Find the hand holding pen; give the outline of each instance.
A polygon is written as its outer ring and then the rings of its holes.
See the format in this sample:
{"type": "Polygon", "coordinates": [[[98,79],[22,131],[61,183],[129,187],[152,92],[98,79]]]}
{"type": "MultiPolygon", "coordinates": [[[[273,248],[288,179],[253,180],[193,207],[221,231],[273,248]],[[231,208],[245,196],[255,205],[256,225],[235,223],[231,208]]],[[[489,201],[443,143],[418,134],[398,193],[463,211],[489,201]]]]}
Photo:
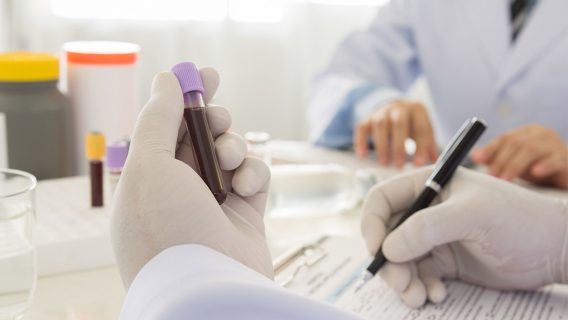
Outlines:
{"type": "Polygon", "coordinates": [[[431,206],[418,211],[392,231],[388,228],[407,212],[412,203],[424,188],[424,183],[432,173],[432,167],[425,167],[390,179],[374,187],[368,194],[362,208],[362,233],[369,252],[376,253],[381,248],[388,261],[379,271],[380,279],[373,279],[363,290],[370,289],[382,280],[411,308],[419,307],[427,301],[439,304],[460,285],[444,280],[454,280],[497,290],[533,290],[552,283],[566,283],[568,278],[566,255],[568,251],[568,199],[540,194],[534,191],[480,172],[459,168],[431,206]]]}
{"type": "MultiPolygon", "coordinates": [[[[485,123],[477,118],[473,118],[465,123],[440,156],[432,172],[425,183],[424,189],[413,203],[394,225],[391,230],[394,230],[417,212],[429,206],[433,200],[451,178],[455,171],[484,131],[486,127],[485,123]]],[[[387,261],[382,249],[383,248],[379,248],[373,260],[364,273],[357,286],[357,289],[361,288],[366,282],[372,278],[387,261]]]]}

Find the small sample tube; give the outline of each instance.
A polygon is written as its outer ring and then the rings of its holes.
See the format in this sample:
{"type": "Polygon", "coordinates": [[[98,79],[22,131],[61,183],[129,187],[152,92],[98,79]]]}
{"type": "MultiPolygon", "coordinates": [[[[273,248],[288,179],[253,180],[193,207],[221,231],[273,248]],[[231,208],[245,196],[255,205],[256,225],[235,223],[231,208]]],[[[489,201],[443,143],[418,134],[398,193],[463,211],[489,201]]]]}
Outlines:
{"type": "Polygon", "coordinates": [[[270,140],[270,134],[266,132],[256,131],[258,132],[246,132],[244,136],[247,143],[248,149],[248,155],[256,157],[264,161],[267,165],[271,165],[271,156],[270,152],[268,148],[268,143],[270,140]]]}
{"type": "Polygon", "coordinates": [[[108,178],[110,194],[110,199],[114,198],[115,191],[121,175],[128,154],[129,146],[129,142],[125,140],[121,140],[108,144],[107,147],[106,164],[108,171],[108,178]]]}
{"type": "Polygon", "coordinates": [[[184,112],[184,118],[187,125],[197,166],[198,173],[212,192],[218,203],[221,204],[226,200],[227,194],[225,188],[222,173],[218,161],[215,150],[214,140],[209,126],[206,114],[206,105],[203,98],[204,93],[204,89],[201,77],[198,69],[192,62],[184,62],[176,65],[171,69],[172,73],[176,76],[180,84],[183,94],[185,107],[184,112]]]}
{"type": "Polygon", "coordinates": [[[89,162],[90,181],[91,191],[91,207],[103,207],[103,159],[105,155],[106,148],[104,135],[98,132],[92,132],[86,135],[86,156],[89,162]]]}

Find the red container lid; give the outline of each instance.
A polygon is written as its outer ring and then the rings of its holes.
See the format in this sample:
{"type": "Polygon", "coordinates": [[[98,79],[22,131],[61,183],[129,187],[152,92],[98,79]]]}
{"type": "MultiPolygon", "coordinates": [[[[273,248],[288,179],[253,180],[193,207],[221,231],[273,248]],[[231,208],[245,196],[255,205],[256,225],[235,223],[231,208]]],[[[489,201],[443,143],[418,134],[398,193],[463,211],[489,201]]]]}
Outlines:
{"type": "Polygon", "coordinates": [[[114,65],[134,64],[137,60],[140,47],[136,44],[124,42],[94,41],[79,41],[77,42],[69,42],[64,44],[63,48],[68,63],[81,64],[114,65]]]}

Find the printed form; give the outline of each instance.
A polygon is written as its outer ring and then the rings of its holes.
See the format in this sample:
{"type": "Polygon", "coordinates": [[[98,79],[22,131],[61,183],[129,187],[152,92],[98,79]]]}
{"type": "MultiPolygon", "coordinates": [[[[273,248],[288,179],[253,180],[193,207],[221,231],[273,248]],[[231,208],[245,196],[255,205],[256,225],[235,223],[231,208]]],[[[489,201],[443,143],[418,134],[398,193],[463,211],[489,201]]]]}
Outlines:
{"type": "Polygon", "coordinates": [[[536,291],[498,291],[454,281],[447,281],[448,296],[444,302],[436,305],[429,303],[418,309],[411,309],[405,306],[398,297],[378,276],[369,281],[362,289],[355,293],[356,283],[361,273],[366,267],[370,260],[360,239],[341,237],[333,237],[322,243],[321,248],[327,253],[323,259],[309,268],[294,269],[295,279],[287,284],[287,288],[300,294],[329,302],[343,309],[349,310],[367,319],[442,320],[489,320],[493,319],[514,320],[534,319],[539,320],[568,320],[568,286],[556,285],[546,287],[536,291]]]}
{"type": "Polygon", "coordinates": [[[428,304],[421,308],[414,310],[410,309],[403,304],[398,297],[378,276],[377,277],[355,294],[351,288],[334,302],[338,307],[352,311],[366,318],[373,319],[401,319],[412,320],[416,319],[439,320],[447,319],[456,320],[487,320],[491,319],[518,320],[524,319],[553,320],[568,319],[568,286],[551,286],[537,291],[527,292],[503,292],[465,284],[457,282],[447,282],[448,296],[445,301],[438,305],[428,304]]]}

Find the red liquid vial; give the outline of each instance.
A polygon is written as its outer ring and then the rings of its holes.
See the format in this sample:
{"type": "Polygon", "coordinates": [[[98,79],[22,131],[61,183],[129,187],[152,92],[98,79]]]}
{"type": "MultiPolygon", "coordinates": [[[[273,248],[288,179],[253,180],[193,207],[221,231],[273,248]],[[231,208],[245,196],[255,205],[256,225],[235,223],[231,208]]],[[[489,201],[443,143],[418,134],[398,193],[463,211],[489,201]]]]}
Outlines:
{"type": "Polygon", "coordinates": [[[106,148],[105,137],[100,133],[96,132],[92,132],[87,135],[85,140],[86,154],[87,158],[89,161],[89,166],[91,197],[91,207],[103,207],[103,159],[105,155],[106,148]]]}
{"type": "Polygon", "coordinates": [[[184,118],[186,122],[192,143],[194,156],[198,167],[198,172],[201,177],[208,186],[219,204],[222,204],[226,199],[227,195],[225,191],[222,173],[217,159],[213,137],[210,131],[206,115],[206,109],[201,107],[189,108],[184,109],[184,118]]]}
{"type": "Polygon", "coordinates": [[[185,62],[176,65],[172,69],[180,84],[184,97],[184,117],[192,143],[193,153],[196,160],[197,168],[197,172],[209,188],[219,204],[221,204],[226,200],[227,194],[224,184],[222,172],[216,155],[214,141],[208,122],[206,114],[206,105],[203,98],[204,89],[200,74],[195,64],[189,62],[185,62]]]}
{"type": "Polygon", "coordinates": [[[91,207],[103,207],[103,165],[102,161],[95,160],[89,163],[90,171],[91,198],[91,207]]]}

